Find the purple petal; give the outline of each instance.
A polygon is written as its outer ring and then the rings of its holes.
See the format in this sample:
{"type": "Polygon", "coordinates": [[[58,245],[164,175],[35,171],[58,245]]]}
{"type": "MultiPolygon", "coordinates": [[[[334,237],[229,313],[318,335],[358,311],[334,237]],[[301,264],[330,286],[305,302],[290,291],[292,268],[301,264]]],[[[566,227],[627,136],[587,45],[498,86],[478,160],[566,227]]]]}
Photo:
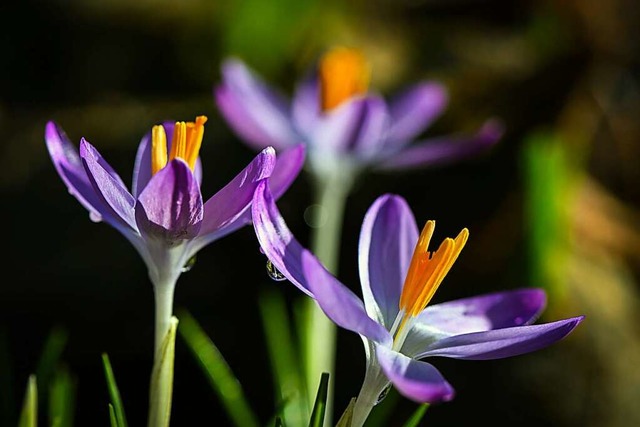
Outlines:
{"type": "Polygon", "coordinates": [[[223,83],[215,88],[215,99],[222,114],[234,131],[243,139],[257,149],[261,149],[267,146],[272,146],[279,150],[297,142],[297,137],[292,127],[286,102],[281,96],[265,84],[240,61],[235,59],[227,59],[222,66],[223,83]]]}
{"type": "Polygon", "coordinates": [[[292,283],[309,296],[313,296],[302,270],[302,252],[306,251],[295,238],[287,226],[276,205],[273,196],[270,191],[268,180],[260,181],[255,191],[251,208],[254,227],[257,238],[264,253],[277,269],[292,283]]]}
{"type": "Polygon", "coordinates": [[[391,195],[383,195],[378,198],[367,211],[361,229],[359,245],[359,265],[363,296],[366,308],[369,315],[390,329],[399,310],[399,301],[403,284],[411,259],[414,247],[418,239],[418,230],[414,216],[403,197],[391,195]]]}
{"type": "Polygon", "coordinates": [[[317,76],[312,74],[300,82],[296,88],[292,102],[292,116],[294,124],[299,133],[307,135],[311,134],[316,125],[318,120],[321,116],[319,86],[317,76]]]}
{"type": "Polygon", "coordinates": [[[362,301],[354,293],[341,283],[323,267],[319,260],[305,249],[302,253],[302,269],[310,290],[323,312],[337,325],[361,335],[372,341],[389,346],[393,343],[389,333],[381,324],[369,317],[362,301]]]}
{"type": "Polygon", "coordinates": [[[45,141],[52,161],[59,175],[70,192],[91,214],[94,220],[99,220],[103,218],[111,218],[111,221],[115,222],[111,210],[102,197],[97,193],[87,175],[77,149],[71,143],[62,128],[55,123],[51,121],[47,123],[45,131],[45,141]]]}
{"type": "Polygon", "coordinates": [[[241,219],[244,213],[248,211],[257,185],[259,181],[270,176],[274,168],[276,161],[275,150],[269,147],[264,149],[229,183],[210,198],[204,205],[204,217],[199,236],[204,236],[216,233],[217,237],[221,231],[227,227],[233,227],[235,222],[241,219]]]}
{"type": "Polygon", "coordinates": [[[412,359],[404,355],[383,346],[377,346],[376,355],[384,373],[400,393],[411,400],[421,403],[435,403],[452,400],[455,393],[453,387],[447,382],[439,371],[435,367],[428,363],[412,359]]]}
{"type": "Polygon", "coordinates": [[[435,342],[428,346],[415,357],[437,356],[473,360],[484,360],[504,358],[532,352],[548,346],[565,337],[583,320],[584,316],[576,317],[539,325],[519,326],[482,332],[478,332],[453,336],[435,342]]]}
{"type": "MultiPolygon", "coordinates": [[[[148,131],[143,137],[138,147],[133,172],[132,193],[136,198],[143,190],[151,178],[152,174],[151,169],[151,131],[148,131]]],[[[167,152],[171,153],[172,137],[174,130],[175,122],[170,121],[166,121],[162,124],[165,129],[167,137],[167,152]]],[[[202,167],[200,158],[198,156],[194,169],[194,174],[198,183],[201,185],[202,181],[202,167]]]]}
{"type": "Polygon", "coordinates": [[[96,191],[101,195],[105,202],[109,205],[116,217],[130,228],[137,231],[134,213],[135,200],[126,187],[124,183],[112,168],[108,164],[95,148],[83,138],[80,144],[80,157],[82,158],[85,170],[96,191]]]}
{"type": "Polygon", "coordinates": [[[446,302],[429,306],[418,316],[417,321],[450,335],[491,330],[524,325],[533,323],[537,319],[544,309],[546,304],[546,295],[543,289],[531,288],[499,292],[446,302]]]}
{"type": "Polygon", "coordinates": [[[403,170],[443,164],[471,157],[491,148],[502,136],[504,131],[501,123],[495,119],[486,123],[475,136],[467,137],[454,136],[429,139],[405,148],[394,154],[389,155],[375,167],[380,170],[403,170]]]}
{"type": "Polygon", "coordinates": [[[369,102],[364,98],[353,98],[334,109],[326,113],[318,120],[317,124],[309,136],[311,145],[317,150],[321,151],[338,152],[343,152],[347,151],[355,145],[368,112],[369,102]]]}
{"type": "Polygon", "coordinates": [[[446,89],[443,85],[432,82],[422,82],[410,88],[390,102],[391,126],[388,136],[388,142],[394,145],[397,145],[408,142],[427,128],[444,110],[448,102],[448,95],[446,89]]]}
{"type": "Polygon", "coordinates": [[[416,322],[403,345],[402,352],[411,356],[422,352],[426,346],[438,340],[454,335],[485,331],[529,324],[533,323],[543,311],[546,303],[546,296],[543,289],[522,289],[499,292],[432,305],[429,306],[418,315],[416,322]]]}
{"type": "Polygon", "coordinates": [[[278,200],[292,184],[298,176],[304,165],[306,153],[306,149],[304,144],[297,145],[286,149],[281,152],[277,153],[276,162],[275,166],[269,180],[269,185],[272,193],[275,200],[278,200]]]}
{"type": "Polygon", "coordinates": [[[359,157],[366,159],[378,156],[387,134],[389,125],[389,115],[386,103],[380,96],[369,96],[364,99],[362,116],[357,133],[350,144],[350,150],[356,152],[359,157]]]}
{"type": "MultiPolygon", "coordinates": [[[[275,166],[271,175],[268,179],[270,187],[275,188],[272,195],[276,201],[289,187],[293,182],[301,170],[304,163],[305,153],[305,147],[302,143],[298,145],[290,148],[277,155],[275,166]]],[[[198,238],[195,247],[198,249],[213,241],[221,238],[251,223],[252,221],[252,210],[247,207],[239,217],[213,233],[198,238]]]]}
{"type": "Polygon", "coordinates": [[[151,179],[139,196],[135,211],[137,222],[141,231],[150,236],[161,239],[169,245],[193,238],[198,234],[203,216],[202,198],[198,184],[187,163],[177,158],[168,163],[166,167],[157,172],[151,179]]]}

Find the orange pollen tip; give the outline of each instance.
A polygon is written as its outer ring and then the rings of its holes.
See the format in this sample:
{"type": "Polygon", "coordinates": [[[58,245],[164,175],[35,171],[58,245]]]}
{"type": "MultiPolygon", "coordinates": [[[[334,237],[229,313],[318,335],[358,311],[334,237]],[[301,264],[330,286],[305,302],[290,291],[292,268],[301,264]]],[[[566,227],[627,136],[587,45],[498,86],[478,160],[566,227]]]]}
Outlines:
{"type": "Polygon", "coordinates": [[[345,101],[355,96],[364,94],[368,89],[370,74],[370,67],[361,51],[354,49],[343,47],[337,47],[326,53],[321,59],[319,67],[320,87],[320,98],[321,106],[323,111],[328,111],[335,108],[345,101]]]}
{"type": "Polygon", "coordinates": [[[464,228],[455,239],[446,238],[435,252],[429,252],[428,248],[435,226],[435,221],[428,221],[422,231],[414,251],[400,297],[399,308],[405,311],[407,316],[416,316],[425,308],[433,296],[465,245],[469,235],[468,229],[464,228]]]}
{"type": "Polygon", "coordinates": [[[167,162],[176,158],[180,158],[188,163],[189,167],[193,172],[198,157],[204,133],[204,125],[207,121],[207,116],[197,116],[194,122],[176,122],[171,141],[171,151],[167,156],[167,141],[165,129],[162,125],[157,125],[152,128],[152,147],[151,151],[152,161],[152,174],[156,173],[165,166],[167,162]]]}

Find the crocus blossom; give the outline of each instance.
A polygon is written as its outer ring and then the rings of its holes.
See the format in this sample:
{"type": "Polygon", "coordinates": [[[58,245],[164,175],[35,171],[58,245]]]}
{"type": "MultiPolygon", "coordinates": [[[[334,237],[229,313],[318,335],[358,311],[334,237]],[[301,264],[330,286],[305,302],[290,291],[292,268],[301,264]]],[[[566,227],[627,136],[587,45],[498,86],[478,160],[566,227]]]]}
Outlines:
{"type": "Polygon", "coordinates": [[[103,221],[120,231],[134,246],[146,263],[151,280],[156,287],[169,286],[175,283],[184,266],[201,248],[250,222],[250,206],[254,190],[261,179],[271,177],[271,181],[280,195],[291,184],[301,169],[304,159],[303,145],[294,146],[277,157],[272,147],[264,148],[234,179],[205,202],[201,193],[202,167],[199,154],[207,118],[199,115],[194,122],[167,122],[156,126],[142,138],[137,151],[133,173],[131,192],[117,173],[100,154],[96,148],[82,137],[78,151],[59,125],[52,121],[46,124],[45,138],[47,147],[55,167],[68,189],[89,212],[93,221],[103,221]]]}
{"type": "Polygon", "coordinates": [[[435,221],[428,221],[420,234],[413,214],[405,200],[398,195],[386,194],[376,199],[365,215],[360,234],[358,262],[362,289],[362,299],[327,271],[317,258],[294,238],[278,210],[267,183],[263,181],[257,187],[252,207],[255,231],[263,251],[276,268],[305,293],[314,298],[324,313],[338,325],[359,334],[363,339],[367,361],[364,382],[354,408],[353,427],[362,425],[381,394],[391,384],[403,395],[417,402],[437,403],[454,398],[454,389],[434,366],[422,359],[435,356],[471,360],[496,359],[519,355],[541,349],[565,337],[583,320],[582,316],[541,324],[533,324],[544,309],[546,298],[543,289],[529,288],[504,291],[432,305],[428,304],[467,241],[469,234],[465,228],[455,238],[446,238],[436,250],[430,250],[429,245],[435,226],[435,221]]]}
{"type": "Polygon", "coordinates": [[[499,120],[489,120],[473,135],[453,135],[422,139],[417,139],[445,110],[448,99],[446,87],[434,81],[422,81],[410,87],[387,102],[381,95],[369,89],[370,67],[362,54],[354,49],[339,47],[329,51],[321,58],[317,71],[300,81],[291,101],[274,88],[270,87],[239,58],[227,58],[222,65],[222,81],[214,90],[217,104],[225,119],[238,136],[257,150],[269,145],[282,150],[302,141],[309,147],[310,170],[321,176],[339,169],[344,177],[346,169],[352,175],[365,168],[384,170],[407,169],[448,162],[478,153],[492,146],[501,137],[503,130],[499,120]]]}

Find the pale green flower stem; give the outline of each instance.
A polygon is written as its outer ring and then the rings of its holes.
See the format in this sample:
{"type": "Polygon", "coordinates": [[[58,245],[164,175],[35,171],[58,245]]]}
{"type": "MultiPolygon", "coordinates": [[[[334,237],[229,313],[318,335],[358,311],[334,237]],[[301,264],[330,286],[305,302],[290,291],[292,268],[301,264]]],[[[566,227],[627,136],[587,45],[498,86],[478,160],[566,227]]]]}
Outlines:
{"type": "MultiPolygon", "coordinates": [[[[311,241],[312,251],[329,271],[335,275],[338,271],[338,265],[340,250],[341,234],[346,200],[352,187],[352,174],[345,174],[343,170],[336,169],[335,173],[327,174],[317,180],[315,192],[316,205],[314,213],[311,241]]],[[[328,372],[330,376],[325,421],[324,426],[332,425],[333,398],[335,378],[336,326],[322,311],[314,300],[310,298],[305,298],[303,310],[306,321],[303,339],[304,368],[310,404],[312,407],[322,372],[328,372]]]]}
{"type": "Polygon", "coordinates": [[[175,336],[178,321],[173,315],[173,305],[175,285],[175,280],[171,280],[170,283],[154,284],[155,308],[155,328],[154,359],[149,392],[149,406],[148,427],[168,427],[170,418],[173,382],[175,336]]]}
{"type": "MultiPolygon", "coordinates": [[[[375,360],[367,367],[364,380],[360,391],[354,406],[351,427],[359,427],[363,426],[371,411],[378,402],[380,395],[385,389],[389,382],[382,372],[379,366],[375,360]]],[[[375,358],[375,354],[373,354],[372,358],[375,358]]]]}

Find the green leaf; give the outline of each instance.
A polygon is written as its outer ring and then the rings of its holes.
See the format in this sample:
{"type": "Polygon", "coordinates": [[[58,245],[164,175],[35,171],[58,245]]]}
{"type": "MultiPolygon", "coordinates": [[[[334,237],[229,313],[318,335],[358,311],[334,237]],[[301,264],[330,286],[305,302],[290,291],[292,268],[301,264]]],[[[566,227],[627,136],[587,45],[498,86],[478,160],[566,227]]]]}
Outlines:
{"type": "Polygon", "coordinates": [[[159,350],[160,356],[156,355],[152,372],[150,391],[150,400],[148,422],[148,427],[168,427],[170,420],[173,384],[175,353],[175,342],[178,320],[175,316],[171,316],[169,328],[163,339],[159,350]]]}
{"type": "Polygon", "coordinates": [[[102,357],[106,380],[109,394],[113,408],[114,409],[118,427],[127,427],[127,423],[123,406],[113,371],[107,354],[103,352],[102,357]]]}
{"type": "Polygon", "coordinates": [[[35,374],[38,380],[39,387],[38,388],[38,397],[40,401],[45,402],[48,396],[47,395],[50,389],[50,382],[55,373],[62,354],[68,340],[68,332],[60,327],[54,327],[49,334],[42,350],[35,374]]]}
{"type": "Polygon", "coordinates": [[[330,374],[324,371],[321,375],[320,382],[313,409],[310,418],[309,427],[322,427],[324,422],[325,415],[326,409],[330,374]]]}
{"type": "Polygon", "coordinates": [[[21,427],[37,427],[38,411],[38,404],[37,387],[36,376],[32,374],[29,377],[28,382],[18,426],[21,427]]]}
{"type": "Polygon", "coordinates": [[[193,317],[186,310],[181,310],[180,314],[181,324],[179,331],[184,340],[206,375],[212,387],[220,399],[229,417],[234,424],[240,427],[259,427],[258,419],[247,402],[242,389],[240,383],[218,349],[193,317]]]}
{"type": "Polygon", "coordinates": [[[336,425],[336,427],[351,427],[351,423],[353,416],[353,412],[356,400],[356,398],[352,398],[349,403],[347,407],[338,421],[336,425]]]}
{"type": "Polygon", "coordinates": [[[109,407],[110,425],[112,427],[119,427],[118,424],[116,415],[115,410],[112,404],[110,403],[109,402],[108,409],[109,407]]]}
{"type": "Polygon", "coordinates": [[[430,405],[428,403],[424,403],[418,407],[414,413],[404,425],[404,427],[417,427],[419,424],[430,405]]]}
{"type": "Polygon", "coordinates": [[[49,395],[49,413],[50,425],[53,427],[72,427],[75,406],[76,386],[74,381],[66,367],[59,367],[54,373],[51,383],[49,395]]]}
{"type": "Polygon", "coordinates": [[[275,393],[279,397],[278,408],[285,422],[290,425],[299,426],[309,419],[309,404],[295,344],[296,340],[291,329],[285,301],[281,295],[273,291],[263,295],[259,300],[259,305],[274,379],[275,393]]]}

